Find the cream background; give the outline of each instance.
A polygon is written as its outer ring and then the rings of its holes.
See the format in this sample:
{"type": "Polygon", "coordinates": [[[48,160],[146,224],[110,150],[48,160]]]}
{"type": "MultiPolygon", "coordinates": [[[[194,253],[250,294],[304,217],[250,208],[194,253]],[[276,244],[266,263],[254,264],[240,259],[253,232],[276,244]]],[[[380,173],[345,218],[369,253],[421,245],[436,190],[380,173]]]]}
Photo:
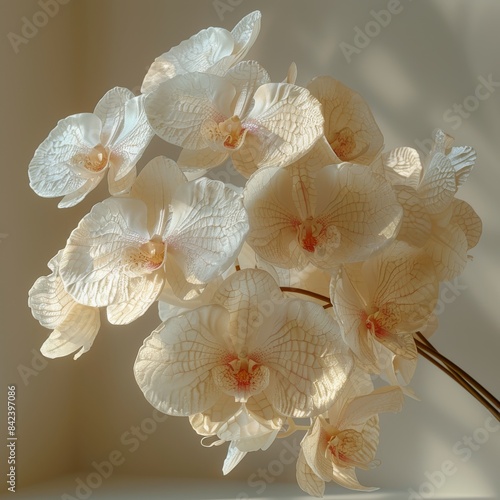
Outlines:
{"type": "MultiPolygon", "coordinates": [[[[126,462],[90,498],[216,498],[238,498],[239,493],[262,499],[268,495],[302,495],[298,486],[278,486],[274,483],[295,481],[293,464],[262,492],[246,482],[251,475],[277,458],[284,445],[277,441],[270,450],[249,455],[222,484],[221,468],[226,448],[204,450],[185,419],[169,418],[132,453],[121,437],[153,414],[133,379],[132,366],[141,341],[159,323],[155,311],[126,328],[104,325],[91,351],[75,363],[70,357],[46,362],[33,359],[32,349],[38,350],[49,332],[34,322],[26,305],[27,292],[37,277],[49,273],[45,263],[64,245],[67,235],[93,204],[107,195],[104,185],[74,209],[58,210],[56,200],[40,199],[28,187],[27,167],[34,151],[60,119],[77,112],[92,111],[99,98],[110,88],[123,85],[137,91],[147,68],[154,58],[206,26],[221,26],[231,29],[242,16],[258,8],[263,14],[261,34],[249,55],[268,69],[275,82],[283,79],[291,60],[299,65],[298,83],[304,85],[314,76],[329,73],[359,91],[371,105],[389,148],[401,145],[415,146],[415,139],[428,138],[434,126],[448,128],[458,143],[475,146],[479,163],[459,196],[469,202],[484,220],[484,234],[460,283],[467,288],[440,314],[440,327],[433,342],[495,394],[500,395],[498,356],[500,352],[499,224],[500,88],[454,131],[443,119],[443,112],[473,93],[480,75],[500,82],[500,66],[498,62],[500,3],[494,0],[421,1],[401,0],[403,10],[348,64],[339,47],[340,42],[353,43],[355,25],[362,28],[371,19],[370,10],[386,9],[389,1],[329,0],[221,0],[232,7],[220,18],[211,0],[71,0],[15,55],[6,34],[20,33],[23,15],[31,19],[41,6],[34,0],[2,0],[0,21],[2,76],[0,83],[2,104],[0,208],[0,232],[9,235],[0,242],[2,322],[0,380],[0,438],[4,441],[7,384],[17,384],[18,438],[18,498],[60,498],[63,493],[75,494],[75,477],[85,478],[93,461],[104,461],[114,449],[122,452],[126,462]],[[41,482],[65,475],[65,480],[43,497],[41,482]],[[134,477],[135,485],[112,497],[120,479],[134,477]],[[195,494],[195,484],[182,478],[214,479],[195,494]],[[38,375],[27,375],[27,386],[18,373],[34,364],[38,375]],[[181,478],[176,491],[165,485],[169,478],[181,478]]],[[[423,401],[408,400],[402,415],[383,416],[379,468],[359,475],[363,482],[399,492],[393,498],[408,498],[408,487],[416,489],[449,458],[458,469],[434,495],[449,498],[497,498],[500,493],[500,432],[492,433],[466,463],[451,452],[455,443],[484,424],[489,413],[424,360],[420,362],[413,386],[423,401]]],[[[156,139],[139,165],[159,154],[176,155],[176,150],[156,139]]],[[[6,451],[0,452],[1,474],[5,477],[6,451]]],[[[328,493],[347,494],[346,490],[330,486],[328,493]]],[[[377,494],[363,498],[383,498],[377,494]]]]}

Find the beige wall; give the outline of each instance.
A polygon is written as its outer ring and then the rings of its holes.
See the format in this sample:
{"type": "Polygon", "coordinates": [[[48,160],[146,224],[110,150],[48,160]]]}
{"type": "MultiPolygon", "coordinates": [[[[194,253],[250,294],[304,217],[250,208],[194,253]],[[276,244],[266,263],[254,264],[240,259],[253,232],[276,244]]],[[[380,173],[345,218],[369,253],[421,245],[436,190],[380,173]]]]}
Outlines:
{"type": "MultiPolygon", "coordinates": [[[[230,29],[243,15],[259,7],[263,13],[262,33],[250,55],[261,62],[276,82],[282,80],[291,61],[298,63],[300,85],[319,74],[331,74],[360,91],[372,105],[389,147],[415,144],[414,140],[428,137],[435,126],[447,127],[442,113],[474,91],[478,76],[492,74],[500,81],[498,58],[500,6],[497,1],[401,1],[404,10],[348,64],[339,47],[340,42],[353,43],[355,25],[363,27],[370,19],[370,9],[385,9],[388,1],[316,0],[232,0],[232,10],[225,11],[222,21],[210,0],[71,0],[16,54],[5,35],[20,31],[23,16],[30,18],[41,9],[37,0],[0,0],[2,131],[0,176],[0,232],[9,234],[0,244],[2,328],[1,395],[6,384],[14,383],[18,386],[19,484],[34,483],[66,472],[89,469],[93,461],[105,460],[114,449],[122,452],[125,459],[118,472],[129,475],[220,477],[225,448],[204,450],[185,419],[168,418],[133,451],[132,428],[143,424],[150,430],[152,411],[134,381],[132,366],[141,341],[159,323],[155,310],[129,327],[103,326],[92,350],[75,363],[71,358],[52,360],[25,384],[19,374],[19,366],[31,368],[33,349],[38,349],[48,333],[33,320],[26,304],[27,292],[34,280],[47,272],[46,263],[64,244],[68,234],[92,205],[107,194],[103,186],[76,208],[58,211],[56,201],[40,199],[28,188],[27,167],[34,151],[59,119],[76,112],[91,111],[99,98],[114,85],[138,89],[148,65],[155,57],[206,26],[223,26],[230,29]]],[[[441,325],[435,343],[499,395],[500,322],[498,318],[500,229],[499,225],[500,89],[453,132],[459,144],[470,144],[478,149],[479,165],[461,194],[483,216],[484,236],[460,284],[465,287],[440,316],[441,325]]],[[[406,489],[425,480],[424,472],[438,469],[445,458],[453,457],[452,445],[482,424],[487,416],[472,399],[421,360],[414,386],[423,402],[409,401],[402,415],[384,417],[380,454],[384,466],[361,476],[369,483],[406,489]]],[[[489,493],[500,487],[497,476],[500,431],[467,464],[454,457],[461,470],[446,483],[449,492],[489,493]]],[[[278,458],[283,446],[279,441],[268,452],[249,455],[230,477],[246,481],[251,474],[278,458]]],[[[156,139],[140,164],[159,154],[176,156],[176,150],[156,139]]],[[[278,480],[294,480],[293,466],[288,466],[278,480]]],[[[5,397],[0,395],[0,411],[4,414],[5,397]]],[[[257,490],[248,486],[249,496],[257,490]]],[[[0,457],[2,475],[5,461],[0,457]]]]}

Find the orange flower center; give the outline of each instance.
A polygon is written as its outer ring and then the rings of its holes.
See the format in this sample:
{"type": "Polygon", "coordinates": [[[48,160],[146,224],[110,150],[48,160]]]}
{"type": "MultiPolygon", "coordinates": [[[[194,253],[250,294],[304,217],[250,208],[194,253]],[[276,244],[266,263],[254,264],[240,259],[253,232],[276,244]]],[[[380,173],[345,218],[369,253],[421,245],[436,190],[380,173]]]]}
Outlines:
{"type": "Polygon", "coordinates": [[[238,147],[240,143],[241,137],[245,129],[243,127],[241,121],[239,117],[235,115],[218,124],[219,131],[224,138],[224,146],[227,148],[234,149],[238,147]]]}
{"type": "Polygon", "coordinates": [[[109,158],[109,153],[107,149],[100,144],[93,148],[86,154],[81,153],[76,155],[72,159],[72,163],[91,172],[99,172],[103,170],[108,164],[109,158]]]}

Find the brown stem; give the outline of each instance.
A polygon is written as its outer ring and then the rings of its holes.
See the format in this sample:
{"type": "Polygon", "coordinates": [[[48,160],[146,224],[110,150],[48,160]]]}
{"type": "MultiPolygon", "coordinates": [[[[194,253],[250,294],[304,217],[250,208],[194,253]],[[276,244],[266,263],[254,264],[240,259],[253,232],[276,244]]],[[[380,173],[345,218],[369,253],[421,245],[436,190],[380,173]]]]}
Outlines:
{"type": "Polygon", "coordinates": [[[330,298],[320,294],[308,290],[300,289],[302,288],[290,287],[280,287],[282,292],[289,292],[298,293],[312,297],[326,302],[331,305],[330,298]]]}
{"type": "Polygon", "coordinates": [[[500,411],[492,404],[485,397],[472,387],[461,377],[447,366],[444,362],[434,358],[435,352],[419,340],[416,340],[417,348],[418,352],[425,358],[436,366],[458,383],[491,412],[494,417],[500,422],[500,411]]]}
{"type": "Polygon", "coordinates": [[[473,387],[498,408],[500,408],[500,401],[494,396],[483,386],[464,370],[440,353],[420,332],[416,332],[416,334],[427,347],[427,348],[433,352],[435,356],[451,370],[473,387]]]}

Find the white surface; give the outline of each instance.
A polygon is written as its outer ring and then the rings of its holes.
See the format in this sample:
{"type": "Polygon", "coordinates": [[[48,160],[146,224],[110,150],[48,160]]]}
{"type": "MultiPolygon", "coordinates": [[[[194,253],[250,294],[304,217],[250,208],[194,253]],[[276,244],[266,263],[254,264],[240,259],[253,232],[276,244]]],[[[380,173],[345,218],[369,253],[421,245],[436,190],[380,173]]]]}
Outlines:
{"type": "MultiPolygon", "coordinates": [[[[159,323],[155,311],[127,328],[104,326],[91,351],[76,362],[69,358],[45,362],[33,356],[49,333],[32,319],[26,305],[27,291],[38,276],[47,273],[46,263],[64,244],[67,235],[94,203],[107,194],[101,188],[84,203],[69,211],[56,210],[57,201],[39,199],[28,188],[27,167],[35,149],[59,119],[76,112],[91,111],[99,98],[110,88],[119,84],[137,90],[148,66],[155,57],[201,29],[213,25],[231,29],[242,16],[258,7],[263,14],[261,35],[249,55],[268,69],[274,81],[282,80],[291,61],[298,63],[299,85],[322,73],[332,75],[359,91],[369,101],[389,147],[409,145],[430,136],[433,127],[450,127],[443,117],[447,110],[473,94],[481,76],[500,81],[500,65],[498,61],[500,5],[496,0],[401,1],[403,9],[349,64],[339,47],[341,42],[354,43],[355,30],[373,19],[370,10],[386,9],[389,1],[317,0],[221,0],[232,7],[220,20],[212,1],[174,0],[75,0],[60,8],[60,12],[15,54],[7,38],[3,38],[2,118],[0,184],[0,232],[9,234],[0,243],[2,270],[2,360],[0,368],[2,386],[18,384],[18,498],[22,498],[24,486],[69,473],[68,484],[73,484],[79,470],[92,471],[92,463],[106,460],[115,449],[126,458],[115,475],[179,477],[178,491],[155,482],[161,492],[146,493],[150,479],[136,480],[124,498],[182,498],[193,484],[187,477],[218,480],[203,487],[204,498],[236,498],[240,492],[252,498],[276,498],[275,487],[288,498],[301,497],[297,485],[274,486],[279,482],[294,483],[294,465],[287,465],[264,490],[255,484],[259,469],[267,470],[279,457],[284,445],[278,441],[269,451],[251,454],[225,479],[220,472],[226,449],[203,449],[185,419],[168,418],[134,447],[132,428],[151,425],[152,408],[146,403],[134,380],[131,367],[143,339],[159,323]],[[228,493],[220,491],[231,480],[242,482],[228,493]],[[33,370],[24,383],[20,373],[24,368],[33,370]]],[[[447,460],[453,461],[455,471],[427,497],[456,498],[499,498],[500,432],[491,432],[467,460],[453,452],[466,435],[486,436],[480,431],[489,415],[471,397],[422,359],[413,384],[422,402],[408,400],[402,414],[382,416],[380,468],[359,475],[363,482],[402,492],[398,498],[408,498],[409,487],[418,491],[447,460]]],[[[496,90],[454,131],[457,144],[473,145],[478,153],[478,165],[459,195],[475,208],[484,221],[484,234],[464,275],[459,280],[462,290],[442,294],[445,305],[434,342],[440,349],[498,396],[500,392],[498,356],[500,352],[499,296],[500,187],[500,88],[496,90]]],[[[20,32],[24,16],[30,18],[41,9],[36,0],[1,0],[0,33],[20,32]]],[[[176,150],[156,140],[140,165],[158,154],[177,155],[176,150]]],[[[113,474],[90,498],[109,498],[118,487],[113,474]]],[[[30,498],[56,498],[67,490],[58,487],[45,497],[40,486],[36,486],[30,498]]],[[[345,490],[331,486],[326,492],[344,494],[345,490]]],[[[2,478],[6,463],[0,455],[2,478]]],[[[2,396],[0,410],[4,416],[5,402],[2,396]]],[[[362,498],[387,498],[376,494],[362,498]]]]}

